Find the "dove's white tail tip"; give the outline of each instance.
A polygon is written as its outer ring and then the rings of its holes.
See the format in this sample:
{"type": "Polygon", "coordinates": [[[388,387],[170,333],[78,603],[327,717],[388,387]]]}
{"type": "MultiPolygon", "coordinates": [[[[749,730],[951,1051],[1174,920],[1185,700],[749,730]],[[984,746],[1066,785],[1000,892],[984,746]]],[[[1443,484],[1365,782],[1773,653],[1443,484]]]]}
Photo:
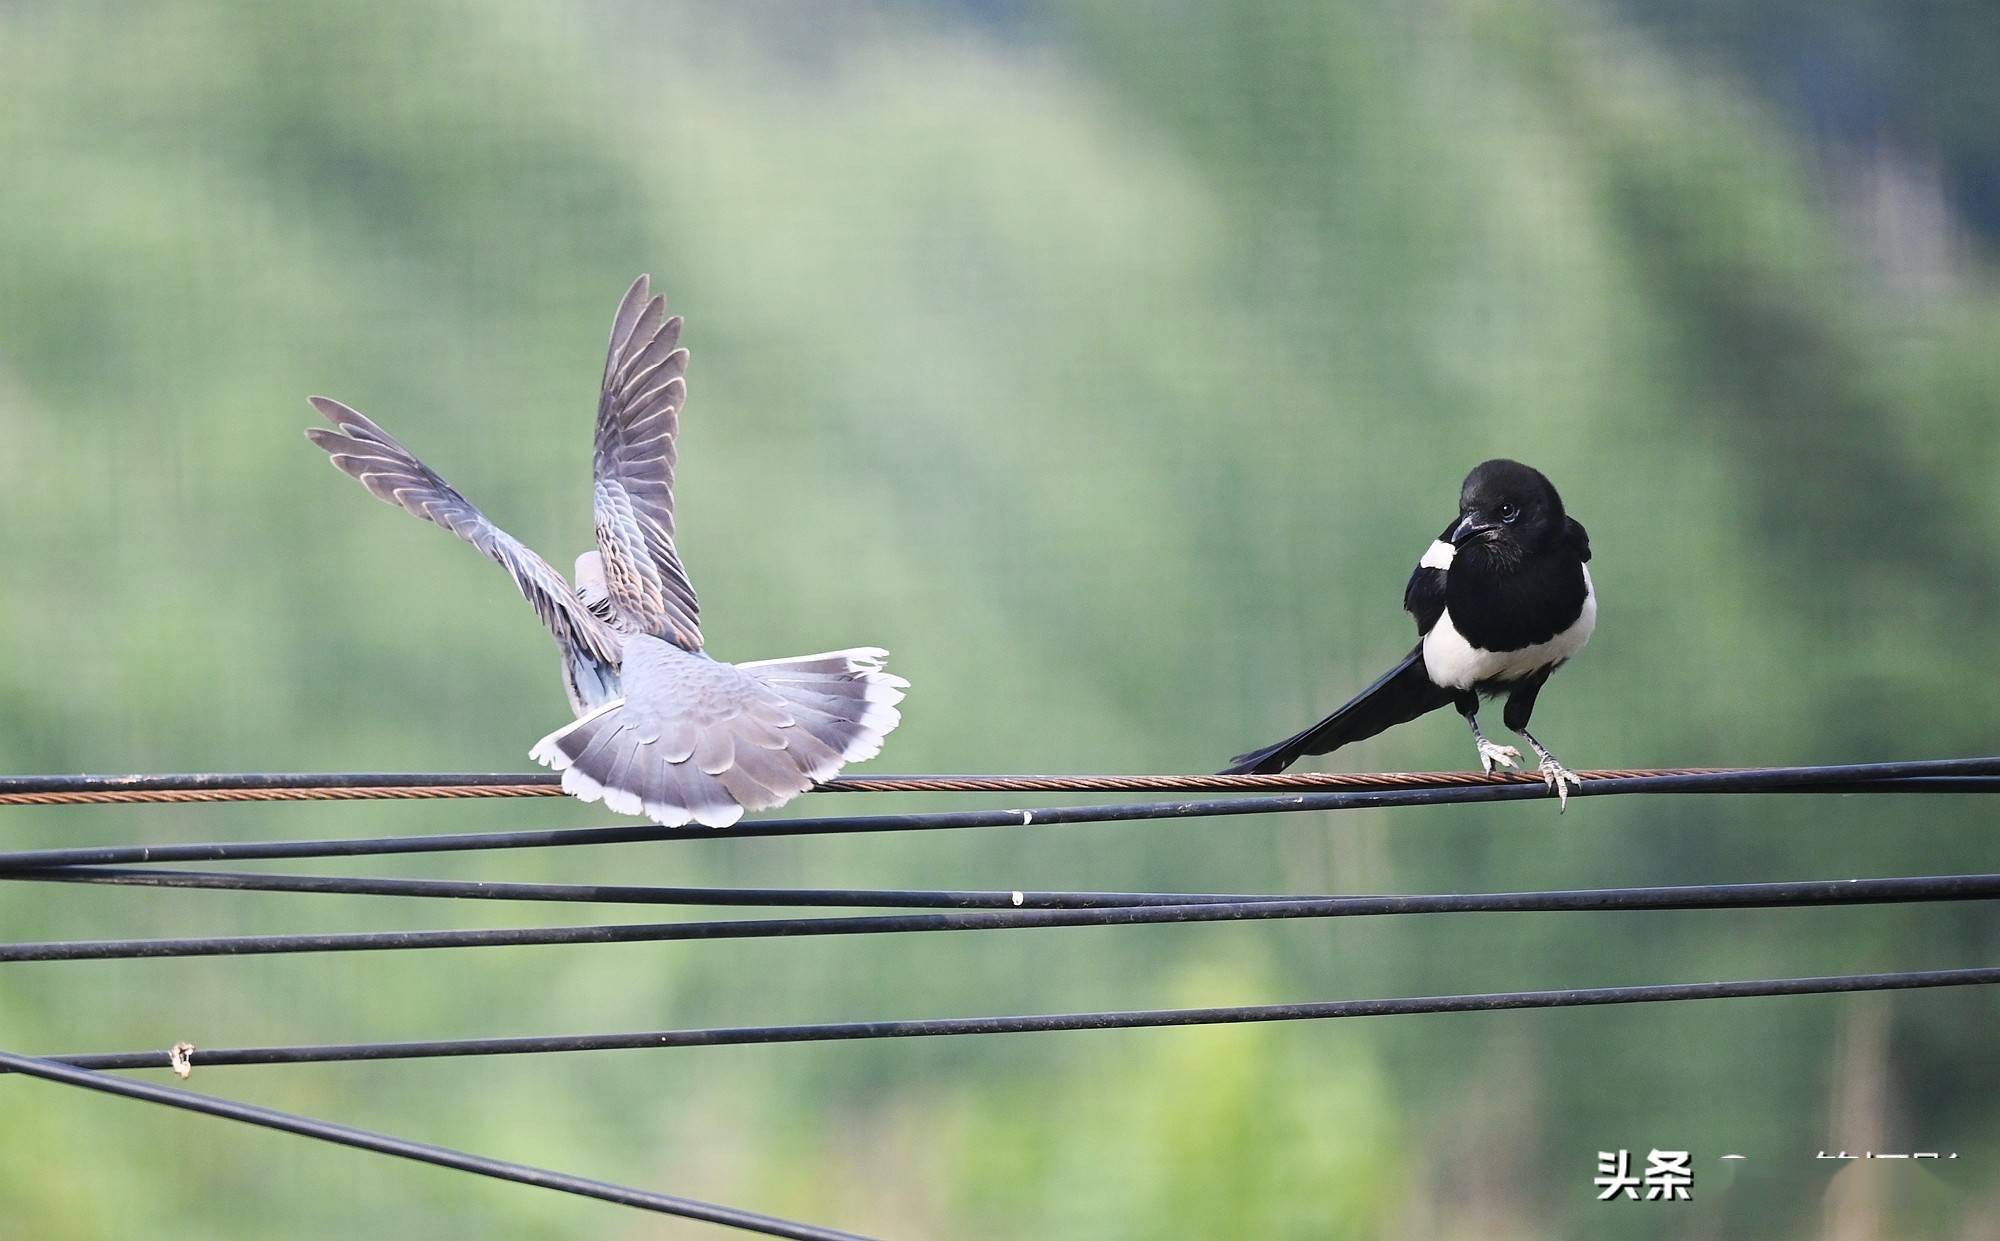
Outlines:
{"type": "Polygon", "coordinates": [[[644,701],[627,701],[647,680],[627,678],[628,697],[612,701],[539,741],[529,756],[562,774],[564,790],[583,801],[601,801],[614,812],[646,817],[668,827],[696,822],[719,828],[735,824],[745,811],[777,808],[851,763],[873,758],[901,719],[896,707],[909,683],[881,669],[887,653],[873,647],[731,666],[706,663],[728,683],[714,687],[734,701],[680,701],[663,691],[644,701]]]}

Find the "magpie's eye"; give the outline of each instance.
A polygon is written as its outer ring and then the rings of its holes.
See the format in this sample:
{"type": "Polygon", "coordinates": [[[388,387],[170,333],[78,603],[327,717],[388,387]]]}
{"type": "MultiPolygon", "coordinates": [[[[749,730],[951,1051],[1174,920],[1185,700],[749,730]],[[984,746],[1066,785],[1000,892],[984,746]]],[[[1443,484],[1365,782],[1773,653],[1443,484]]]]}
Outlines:
{"type": "Polygon", "coordinates": [[[1503,503],[1498,510],[1501,521],[1505,523],[1513,523],[1519,515],[1519,508],[1511,503],[1503,503]]]}

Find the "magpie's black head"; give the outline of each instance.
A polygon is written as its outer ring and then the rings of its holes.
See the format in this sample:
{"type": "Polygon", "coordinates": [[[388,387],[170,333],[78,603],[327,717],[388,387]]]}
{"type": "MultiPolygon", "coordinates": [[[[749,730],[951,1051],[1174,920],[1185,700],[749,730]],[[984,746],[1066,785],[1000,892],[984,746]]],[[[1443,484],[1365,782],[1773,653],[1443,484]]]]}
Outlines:
{"type": "Polygon", "coordinates": [[[1494,557],[1508,561],[1558,545],[1565,536],[1566,514],[1557,490],[1538,470],[1508,459],[1494,459],[1478,465],[1466,478],[1461,488],[1460,519],[1448,534],[1448,542],[1461,547],[1477,545],[1494,557]]]}

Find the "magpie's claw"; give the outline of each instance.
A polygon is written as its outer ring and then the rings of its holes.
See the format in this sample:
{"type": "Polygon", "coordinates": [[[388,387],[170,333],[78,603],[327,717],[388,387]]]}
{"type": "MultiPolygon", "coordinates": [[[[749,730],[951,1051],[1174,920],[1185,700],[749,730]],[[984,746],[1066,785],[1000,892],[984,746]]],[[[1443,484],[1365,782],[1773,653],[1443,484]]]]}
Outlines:
{"type": "Polygon", "coordinates": [[[1478,755],[1484,774],[1490,776],[1494,774],[1497,766],[1518,767],[1521,756],[1516,748],[1492,742],[1483,736],[1479,736],[1476,740],[1478,755]]]}
{"type": "Polygon", "coordinates": [[[1559,797],[1559,813],[1566,812],[1567,798],[1571,788],[1580,788],[1581,781],[1575,774],[1566,768],[1550,754],[1544,752],[1539,763],[1539,769],[1543,778],[1549,787],[1559,797]]]}

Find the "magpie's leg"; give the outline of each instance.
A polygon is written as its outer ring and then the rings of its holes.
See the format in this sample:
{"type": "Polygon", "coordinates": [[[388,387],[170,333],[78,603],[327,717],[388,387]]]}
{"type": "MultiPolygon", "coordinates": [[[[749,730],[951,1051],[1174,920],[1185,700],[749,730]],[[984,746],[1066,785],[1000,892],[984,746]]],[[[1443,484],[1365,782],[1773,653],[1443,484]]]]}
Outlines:
{"type": "Polygon", "coordinates": [[[1552,665],[1519,683],[1510,691],[1503,719],[1507,726],[1527,739],[1539,760],[1539,770],[1550,789],[1558,795],[1560,812],[1566,811],[1569,788],[1581,785],[1579,779],[1561,764],[1527,729],[1538,692],[1554,669],[1552,665]]]}
{"type": "Polygon", "coordinates": [[[1517,767],[1521,756],[1516,748],[1493,743],[1484,734],[1477,720],[1476,711],[1478,700],[1476,694],[1468,693],[1458,697],[1455,701],[1457,708],[1467,721],[1474,735],[1479,759],[1483,772],[1488,775],[1493,774],[1497,765],[1517,767]]]}
{"type": "Polygon", "coordinates": [[[1529,743],[1539,760],[1539,770],[1552,791],[1557,793],[1559,800],[1559,813],[1566,810],[1567,797],[1570,787],[1581,787],[1579,778],[1559,762],[1552,753],[1524,728],[1517,730],[1529,743]]]}

